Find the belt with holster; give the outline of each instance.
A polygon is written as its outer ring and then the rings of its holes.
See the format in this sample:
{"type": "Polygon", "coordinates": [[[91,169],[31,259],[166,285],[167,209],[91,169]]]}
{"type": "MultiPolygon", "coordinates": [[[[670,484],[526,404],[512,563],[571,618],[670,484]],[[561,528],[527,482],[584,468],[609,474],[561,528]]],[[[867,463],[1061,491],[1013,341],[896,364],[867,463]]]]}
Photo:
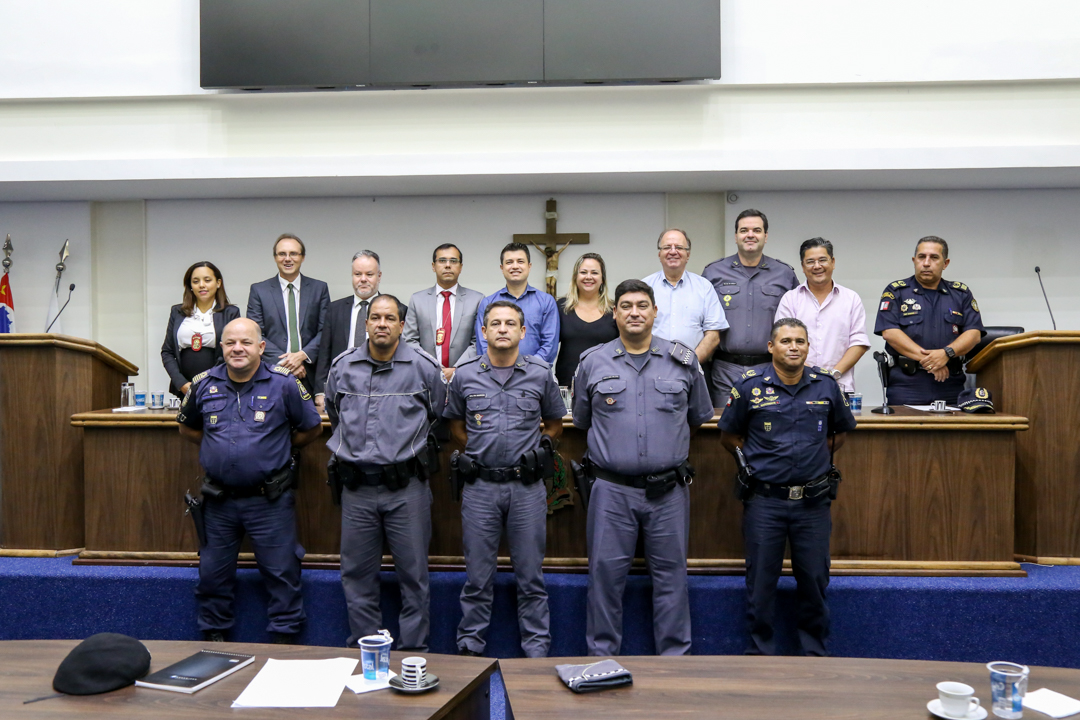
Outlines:
{"type": "Polygon", "coordinates": [[[695,474],[693,467],[687,462],[683,462],[677,467],[654,473],[639,475],[626,475],[607,470],[593,463],[591,467],[592,474],[597,478],[625,486],[645,490],[647,499],[652,499],[663,496],[672,490],[676,484],[690,485],[695,474]]]}
{"type": "Polygon", "coordinates": [[[827,494],[834,500],[836,496],[836,489],[841,479],[840,474],[835,468],[831,468],[829,472],[807,483],[800,485],[780,484],[770,483],[754,480],[752,493],[762,496],[790,500],[802,500],[815,499],[827,494]]]}
{"type": "Polygon", "coordinates": [[[201,491],[202,495],[207,498],[222,499],[240,499],[261,496],[272,502],[277,500],[285,492],[296,485],[298,466],[298,456],[293,456],[288,464],[276,471],[268,478],[261,483],[240,486],[228,485],[208,475],[204,475],[201,491]]]}
{"type": "Polygon", "coordinates": [[[722,361],[743,366],[750,366],[764,364],[772,361],[772,356],[768,354],[733,354],[718,350],[713,357],[722,361]]]}

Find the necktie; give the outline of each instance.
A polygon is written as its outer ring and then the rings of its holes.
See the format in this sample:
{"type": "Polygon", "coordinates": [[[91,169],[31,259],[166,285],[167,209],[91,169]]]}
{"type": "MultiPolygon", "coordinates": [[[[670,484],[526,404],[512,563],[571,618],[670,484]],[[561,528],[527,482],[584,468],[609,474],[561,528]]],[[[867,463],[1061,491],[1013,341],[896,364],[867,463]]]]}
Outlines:
{"type": "Polygon", "coordinates": [[[353,346],[356,347],[362,346],[366,339],[366,320],[368,312],[369,301],[365,300],[361,300],[357,314],[354,333],[353,346]]]}
{"type": "Polygon", "coordinates": [[[452,319],[450,297],[451,293],[449,290],[440,292],[443,298],[442,319],[441,332],[442,332],[441,355],[441,361],[444,368],[450,367],[450,360],[449,356],[450,344],[450,336],[452,329],[452,319]]]}
{"type": "Polygon", "coordinates": [[[289,283],[287,287],[289,292],[288,301],[289,343],[289,352],[298,352],[300,349],[300,342],[297,318],[295,289],[293,284],[289,283]]]}

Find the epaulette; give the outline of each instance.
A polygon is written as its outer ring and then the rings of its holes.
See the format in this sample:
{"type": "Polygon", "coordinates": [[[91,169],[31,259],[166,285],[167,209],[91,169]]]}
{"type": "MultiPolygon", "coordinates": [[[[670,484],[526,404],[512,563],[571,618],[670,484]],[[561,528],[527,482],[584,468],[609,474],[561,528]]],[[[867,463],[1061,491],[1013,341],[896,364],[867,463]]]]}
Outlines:
{"type": "Polygon", "coordinates": [[[677,341],[673,341],[670,353],[671,357],[682,364],[688,366],[692,366],[696,355],[693,349],[677,341]]]}
{"type": "Polygon", "coordinates": [[[339,361],[343,358],[352,353],[358,349],[358,347],[351,347],[340,353],[331,361],[331,368],[339,361]]]}
{"type": "Polygon", "coordinates": [[[192,387],[198,383],[208,375],[209,371],[203,371],[194,376],[191,381],[192,387]]]}
{"type": "Polygon", "coordinates": [[[744,385],[752,381],[761,377],[755,369],[747,369],[734,384],[739,385],[744,385]]]}
{"type": "Polygon", "coordinates": [[[525,361],[539,366],[546,370],[550,368],[550,365],[547,361],[540,357],[532,355],[527,355],[523,357],[525,361]]]}
{"type": "Polygon", "coordinates": [[[271,372],[277,373],[283,375],[288,376],[292,374],[288,369],[280,365],[276,365],[270,368],[271,372]]]}
{"type": "Polygon", "coordinates": [[[608,343],[603,343],[603,344],[590,347],[581,353],[579,357],[579,362],[589,355],[595,352],[608,343]]]}
{"type": "Polygon", "coordinates": [[[416,354],[430,363],[437,368],[441,369],[441,363],[423,349],[417,346],[409,346],[416,354]]]}
{"type": "Polygon", "coordinates": [[[477,355],[472,357],[467,360],[461,361],[459,360],[457,367],[460,368],[470,364],[478,362],[482,357],[481,355],[477,355]]]}
{"type": "Polygon", "coordinates": [[[966,284],[958,282],[949,283],[952,288],[960,290],[964,292],[970,292],[968,287],[966,284]]]}
{"type": "Polygon", "coordinates": [[[897,281],[890,283],[889,287],[893,289],[904,288],[902,287],[907,287],[906,279],[902,279],[897,281]]]}

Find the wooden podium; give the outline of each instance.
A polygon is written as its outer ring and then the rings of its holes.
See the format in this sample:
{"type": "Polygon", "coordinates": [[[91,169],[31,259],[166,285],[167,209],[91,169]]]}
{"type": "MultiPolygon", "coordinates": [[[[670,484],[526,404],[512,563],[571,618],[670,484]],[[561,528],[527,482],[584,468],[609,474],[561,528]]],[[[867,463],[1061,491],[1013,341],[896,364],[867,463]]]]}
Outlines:
{"type": "Polygon", "coordinates": [[[139,371],[137,367],[93,341],[57,334],[0,334],[0,555],[50,555],[60,551],[81,549],[84,545],[84,495],[83,432],[70,424],[70,415],[98,407],[112,407],[118,403],[121,383],[139,371]]]}
{"type": "Polygon", "coordinates": [[[1019,559],[1051,564],[1080,564],[1080,404],[1080,331],[1034,331],[996,339],[968,364],[968,371],[977,373],[978,385],[991,391],[996,411],[1029,417],[1029,432],[1018,434],[1016,443],[1015,551],[1019,559]]]}

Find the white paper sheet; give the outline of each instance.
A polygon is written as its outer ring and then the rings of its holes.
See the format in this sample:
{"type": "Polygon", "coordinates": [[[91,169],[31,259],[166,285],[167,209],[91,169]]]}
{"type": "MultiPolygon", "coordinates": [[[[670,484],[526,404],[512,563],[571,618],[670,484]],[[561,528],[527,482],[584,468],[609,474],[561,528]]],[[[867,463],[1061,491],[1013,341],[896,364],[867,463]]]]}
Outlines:
{"type": "MultiPolygon", "coordinates": [[[[905,405],[905,407],[925,412],[929,412],[933,411],[933,406],[929,405],[905,405]]],[[[962,410],[959,407],[947,406],[945,411],[953,411],[958,412],[962,410]]]]}
{"type": "Polygon", "coordinates": [[[232,708],[273,707],[335,707],[344,688],[359,661],[355,658],[336,658],[321,660],[282,660],[268,659],[266,663],[241,694],[232,704],[232,708]]]}
{"type": "Polygon", "coordinates": [[[397,675],[390,670],[388,677],[384,680],[366,680],[362,674],[351,676],[345,686],[357,694],[390,688],[389,680],[397,675]]]}
{"type": "Polygon", "coordinates": [[[1023,700],[1023,707],[1040,712],[1055,718],[1063,718],[1080,712],[1080,701],[1046,688],[1027,693],[1023,700]]]}

